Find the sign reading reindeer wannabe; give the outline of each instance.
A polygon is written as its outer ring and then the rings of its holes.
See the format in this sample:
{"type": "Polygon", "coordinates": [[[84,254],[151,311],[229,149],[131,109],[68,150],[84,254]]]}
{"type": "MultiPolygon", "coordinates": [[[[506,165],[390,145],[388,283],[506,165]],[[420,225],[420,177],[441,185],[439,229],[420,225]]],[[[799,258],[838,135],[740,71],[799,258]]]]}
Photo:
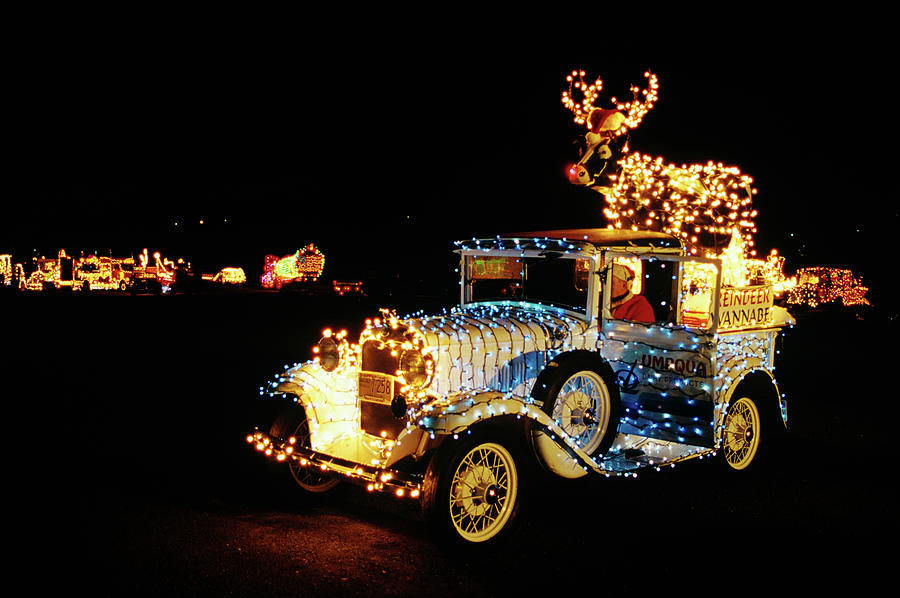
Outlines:
{"type": "Polygon", "coordinates": [[[720,329],[728,329],[764,326],[772,321],[772,308],[774,304],[774,289],[770,284],[746,287],[726,287],[722,288],[719,313],[720,329]]]}

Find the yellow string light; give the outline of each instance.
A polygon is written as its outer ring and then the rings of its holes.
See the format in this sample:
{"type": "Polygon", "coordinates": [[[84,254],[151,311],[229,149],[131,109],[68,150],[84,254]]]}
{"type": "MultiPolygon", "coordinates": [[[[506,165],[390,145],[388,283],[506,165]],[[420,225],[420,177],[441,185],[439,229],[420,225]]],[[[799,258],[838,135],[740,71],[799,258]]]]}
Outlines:
{"type": "MultiPolygon", "coordinates": [[[[607,199],[604,211],[609,228],[667,232],[681,239],[693,255],[714,256],[730,241],[733,231],[740,231],[748,256],[756,256],[754,239],[756,211],[751,204],[756,191],[752,186],[754,180],[735,167],[713,162],[676,166],[660,158],[634,152],[617,161],[617,171],[609,176],[612,186],[601,189],[607,199]]],[[[649,71],[644,73],[647,83],[645,90],[631,85],[632,101],[622,103],[611,97],[614,108],[622,114],[621,126],[612,131],[592,129],[591,113],[601,109],[594,107],[603,85],[599,78],[591,85],[584,83],[584,70],[575,70],[567,78],[570,87],[561,95],[564,106],[573,113],[575,122],[589,126],[588,145],[594,146],[637,127],[658,100],[658,77],[649,71]],[[582,93],[582,102],[576,102],[575,93],[582,93]]]]}
{"type": "Polygon", "coordinates": [[[274,288],[279,289],[285,284],[293,282],[311,282],[317,280],[324,270],[325,257],[313,244],[309,245],[293,254],[279,258],[274,255],[266,255],[264,259],[264,272],[261,278],[261,285],[265,288],[274,288]]]}
{"type": "Polygon", "coordinates": [[[813,309],[822,304],[839,301],[845,306],[866,306],[871,304],[865,296],[868,290],[850,270],[826,267],[800,268],[795,278],[795,283],[787,292],[787,303],[795,305],[807,305],[813,309]]]}

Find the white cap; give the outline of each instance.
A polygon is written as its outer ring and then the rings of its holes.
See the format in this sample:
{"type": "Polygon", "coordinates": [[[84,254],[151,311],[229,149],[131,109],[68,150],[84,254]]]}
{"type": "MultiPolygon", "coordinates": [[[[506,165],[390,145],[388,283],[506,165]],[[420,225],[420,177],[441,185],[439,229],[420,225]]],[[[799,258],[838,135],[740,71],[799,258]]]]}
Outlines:
{"type": "Polygon", "coordinates": [[[633,271],[629,268],[625,266],[618,264],[613,264],[613,276],[627,282],[634,279],[635,275],[633,271]]]}

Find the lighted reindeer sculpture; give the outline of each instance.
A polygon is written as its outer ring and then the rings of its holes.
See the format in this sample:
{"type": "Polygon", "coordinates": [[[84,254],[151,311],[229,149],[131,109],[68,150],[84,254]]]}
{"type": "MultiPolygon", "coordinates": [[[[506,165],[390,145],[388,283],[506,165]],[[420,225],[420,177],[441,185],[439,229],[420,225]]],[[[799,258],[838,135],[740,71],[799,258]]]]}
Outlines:
{"type": "Polygon", "coordinates": [[[644,73],[649,85],[644,90],[631,85],[632,100],[624,103],[611,98],[612,108],[594,107],[603,86],[600,78],[590,85],[584,82],[585,71],[575,70],[567,78],[569,85],[562,95],[562,102],[575,116],[574,121],[587,127],[579,162],[567,166],[567,177],[571,183],[592,188],[605,196],[604,212],[610,227],[663,231],[679,237],[694,254],[715,255],[728,245],[736,230],[750,256],[755,256],[754,241],[756,210],[752,209],[753,180],[735,167],[712,162],[678,166],[664,163],[663,158],[628,152],[628,133],[639,125],[658,99],[658,78],[651,72],[644,73]],[[582,99],[578,103],[574,96],[579,92],[582,99]]]}

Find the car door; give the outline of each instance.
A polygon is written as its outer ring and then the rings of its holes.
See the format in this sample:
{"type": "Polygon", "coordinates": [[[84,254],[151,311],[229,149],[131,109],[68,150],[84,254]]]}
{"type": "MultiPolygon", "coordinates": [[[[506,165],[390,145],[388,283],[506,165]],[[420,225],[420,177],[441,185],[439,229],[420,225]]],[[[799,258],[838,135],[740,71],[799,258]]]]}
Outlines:
{"type": "Polygon", "coordinates": [[[718,260],[670,255],[634,254],[608,251],[604,260],[600,341],[603,354],[613,368],[623,408],[617,432],[702,447],[713,447],[715,347],[716,312],[721,274],[718,260]],[[628,273],[632,276],[622,297],[622,283],[614,280],[628,273]],[[623,308],[629,303],[643,303],[643,308],[623,308]],[[652,312],[652,318],[634,319],[652,312]]]}

